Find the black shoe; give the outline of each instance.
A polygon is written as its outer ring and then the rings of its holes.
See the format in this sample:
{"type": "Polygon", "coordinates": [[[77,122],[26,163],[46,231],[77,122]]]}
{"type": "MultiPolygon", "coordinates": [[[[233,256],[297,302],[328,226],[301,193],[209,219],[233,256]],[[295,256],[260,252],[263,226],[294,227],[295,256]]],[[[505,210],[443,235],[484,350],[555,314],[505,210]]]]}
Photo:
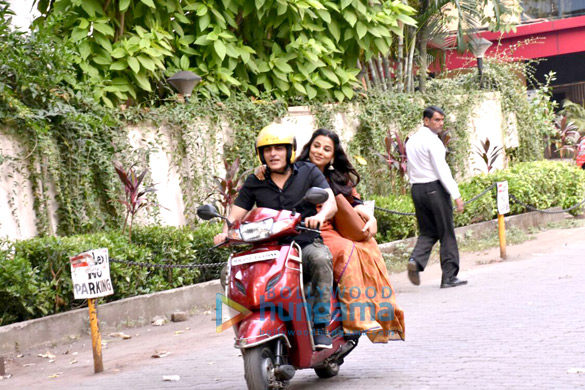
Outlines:
{"type": "Polygon", "coordinates": [[[420,281],[419,270],[418,264],[412,259],[410,259],[407,266],[408,274],[408,276],[411,282],[415,285],[420,285],[420,281]]]}
{"type": "Polygon", "coordinates": [[[468,282],[465,280],[458,279],[457,277],[452,277],[450,278],[442,281],[440,287],[441,288],[446,288],[455,287],[463,285],[466,285],[468,282]]]}
{"type": "Polygon", "coordinates": [[[328,333],[327,328],[325,327],[319,327],[314,329],[314,340],[315,348],[318,349],[331,349],[332,347],[332,340],[328,333]]]}

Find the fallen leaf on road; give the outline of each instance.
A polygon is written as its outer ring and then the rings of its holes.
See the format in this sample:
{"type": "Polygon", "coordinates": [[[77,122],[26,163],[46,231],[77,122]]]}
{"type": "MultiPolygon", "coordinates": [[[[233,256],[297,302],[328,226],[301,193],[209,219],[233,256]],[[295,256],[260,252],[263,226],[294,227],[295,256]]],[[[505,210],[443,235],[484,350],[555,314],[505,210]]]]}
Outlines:
{"type": "Polygon", "coordinates": [[[159,351],[161,352],[156,351],[155,352],[151,357],[154,358],[162,358],[168,356],[170,353],[166,351],[159,351]]]}
{"type": "Polygon", "coordinates": [[[184,333],[184,331],[182,330],[177,330],[179,331],[175,331],[175,335],[178,335],[184,333]]]}
{"type": "Polygon", "coordinates": [[[178,381],[180,380],[180,376],[178,375],[166,375],[164,376],[163,377],[163,381],[178,381]]]}
{"type": "Polygon", "coordinates": [[[58,372],[54,374],[49,376],[48,378],[55,378],[59,377],[62,373],[63,372],[58,372]]]}
{"type": "Polygon", "coordinates": [[[70,365],[75,364],[78,362],[77,359],[73,359],[73,360],[69,362],[70,365]]]}
{"type": "Polygon", "coordinates": [[[12,376],[12,374],[7,374],[9,375],[1,376],[0,377],[0,382],[1,380],[10,379],[12,376]]]}
{"type": "Polygon", "coordinates": [[[46,354],[38,354],[39,357],[45,358],[54,359],[56,356],[51,353],[48,350],[46,354]]]}
{"type": "Polygon", "coordinates": [[[572,368],[568,370],[567,373],[572,374],[580,374],[585,373],[585,368],[572,368]]]}
{"type": "Polygon", "coordinates": [[[115,333],[111,333],[107,336],[112,337],[118,337],[123,339],[123,340],[127,339],[131,339],[131,336],[122,332],[117,332],[115,333]]]}
{"type": "Polygon", "coordinates": [[[49,360],[49,363],[54,363],[55,361],[56,360],[53,359],[49,360]]]}
{"type": "Polygon", "coordinates": [[[36,364],[34,363],[27,363],[29,364],[24,364],[23,367],[26,367],[33,366],[36,364]]]}
{"type": "Polygon", "coordinates": [[[25,356],[23,354],[19,354],[18,356],[17,354],[17,358],[22,358],[25,356]]]}

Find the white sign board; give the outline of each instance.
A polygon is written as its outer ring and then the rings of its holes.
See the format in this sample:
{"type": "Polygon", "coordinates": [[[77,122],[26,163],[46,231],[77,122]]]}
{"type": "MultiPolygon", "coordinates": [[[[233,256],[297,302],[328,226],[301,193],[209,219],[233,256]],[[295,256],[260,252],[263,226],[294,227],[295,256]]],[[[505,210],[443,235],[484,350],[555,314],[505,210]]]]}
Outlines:
{"type": "Polygon", "coordinates": [[[508,184],[506,180],[502,182],[497,182],[497,205],[498,213],[503,215],[510,212],[509,198],[508,191],[508,184]]]}
{"type": "Polygon", "coordinates": [[[108,248],[101,248],[86,252],[70,258],[71,272],[74,289],[74,299],[88,299],[102,297],[110,295],[114,293],[110,275],[108,248]]]}

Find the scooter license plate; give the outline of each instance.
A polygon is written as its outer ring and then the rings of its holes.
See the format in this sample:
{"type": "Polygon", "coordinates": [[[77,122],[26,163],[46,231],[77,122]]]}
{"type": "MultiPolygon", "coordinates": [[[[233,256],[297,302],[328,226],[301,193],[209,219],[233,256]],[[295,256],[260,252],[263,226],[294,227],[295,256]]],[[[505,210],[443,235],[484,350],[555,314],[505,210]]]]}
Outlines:
{"type": "Polygon", "coordinates": [[[263,252],[246,255],[241,256],[232,258],[231,263],[232,266],[240,265],[250,263],[268,260],[273,259],[279,257],[280,252],[275,250],[273,251],[263,252]]]}

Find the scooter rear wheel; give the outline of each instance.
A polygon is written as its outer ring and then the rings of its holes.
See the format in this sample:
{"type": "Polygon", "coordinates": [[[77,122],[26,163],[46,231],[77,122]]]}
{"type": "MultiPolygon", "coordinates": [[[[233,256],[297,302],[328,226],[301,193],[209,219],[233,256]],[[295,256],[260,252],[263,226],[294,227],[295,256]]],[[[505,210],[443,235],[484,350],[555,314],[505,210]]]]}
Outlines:
{"type": "Polygon", "coordinates": [[[274,371],[275,357],[269,346],[265,345],[261,345],[253,348],[243,350],[243,354],[245,375],[246,382],[249,390],[264,390],[276,388],[276,379],[274,375],[274,371]]]}

